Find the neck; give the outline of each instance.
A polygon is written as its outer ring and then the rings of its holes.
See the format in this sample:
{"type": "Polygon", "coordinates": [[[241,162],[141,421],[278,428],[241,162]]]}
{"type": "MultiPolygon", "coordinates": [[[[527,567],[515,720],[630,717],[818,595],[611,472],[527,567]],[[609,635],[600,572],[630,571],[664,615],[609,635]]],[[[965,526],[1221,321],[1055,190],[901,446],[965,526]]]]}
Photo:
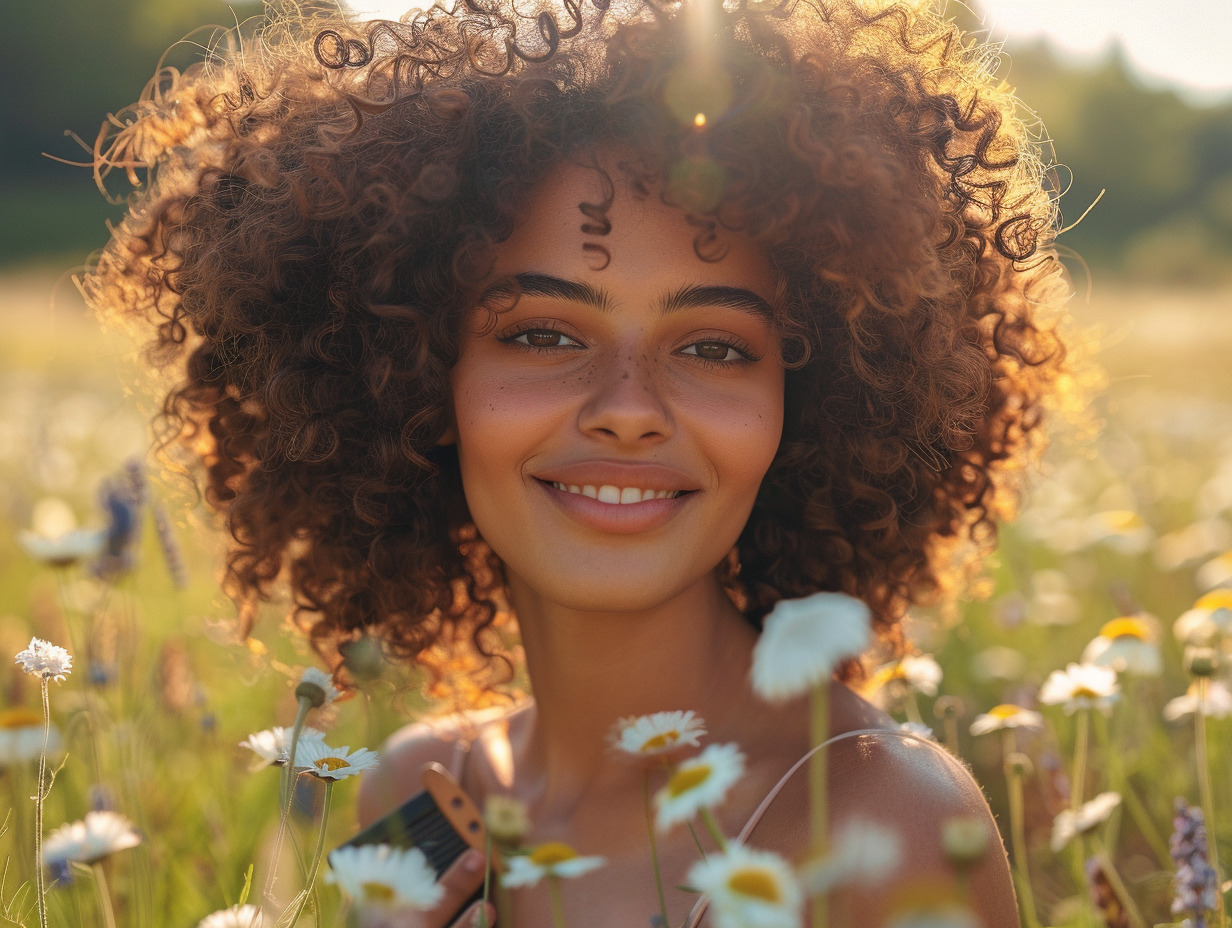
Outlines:
{"type": "Polygon", "coordinates": [[[567,804],[588,792],[610,785],[619,789],[626,777],[640,776],[638,765],[613,764],[609,736],[617,720],[667,710],[694,710],[706,721],[710,741],[738,723],[739,706],[748,694],[747,679],[756,633],[731,603],[716,581],[699,584],[677,598],[647,611],[632,613],[584,613],[544,601],[515,581],[510,582],[535,698],[535,722],[524,763],[540,772],[544,801],[567,804]]]}

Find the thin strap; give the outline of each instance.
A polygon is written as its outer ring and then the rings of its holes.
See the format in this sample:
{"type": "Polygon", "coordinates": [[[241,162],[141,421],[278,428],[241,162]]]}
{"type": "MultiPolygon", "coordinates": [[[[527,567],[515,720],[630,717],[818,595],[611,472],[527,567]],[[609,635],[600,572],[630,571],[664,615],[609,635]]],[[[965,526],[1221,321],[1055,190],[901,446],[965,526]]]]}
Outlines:
{"type": "MultiPolygon", "coordinates": [[[[841,740],[866,735],[895,735],[901,737],[922,740],[919,735],[913,732],[896,729],[859,729],[837,735],[814,747],[806,753],[787,771],[771,789],[751,815],[742,829],[736,841],[743,844],[754,830],[774,800],[795,773],[817,753],[841,740]]],[[[701,896],[696,902],[685,924],[686,928],[696,928],[708,906],[709,900],[706,896],[701,896]]]]}
{"type": "Polygon", "coordinates": [[[472,746],[472,740],[460,738],[454,741],[454,747],[448,770],[458,783],[462,783],[465,775],[472,746]]]}

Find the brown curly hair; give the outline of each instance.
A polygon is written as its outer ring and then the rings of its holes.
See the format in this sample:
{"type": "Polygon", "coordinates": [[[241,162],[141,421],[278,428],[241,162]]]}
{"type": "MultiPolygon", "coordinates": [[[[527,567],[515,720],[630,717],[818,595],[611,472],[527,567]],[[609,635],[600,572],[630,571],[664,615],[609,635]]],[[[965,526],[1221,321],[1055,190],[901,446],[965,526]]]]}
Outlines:
{"type": "MultiPolygon", "coordinates": [[[[699,256],[713,248],[715,226],[741,231],[763,245],[782,283],[781,327],[788,364],[784,437],[738,545],[737,601],[754,624],[781,598],[839,589],[867,600],[884,637],[893,639],[906,605],[938,592],[955,570],[954,543],[985,551],[1014,500],[1018,472],[1039,446],[1041,408],[1064,369],[1054,317],[1067,292],[1052,249],[1057,200],[1011,91],[992,74],[990,52],[912,2],[873,8],[864,0],[730,0],[720,3],[577,0],[528,16],[497,0],[459,0],[393,24],[304,17],[276,20],[238,51],[156,80],[98,147],[100,178],[117,165],[149,176],[83,287],[95,308],[157,326],[153,355],[179,378],[161,410],[166,441],[184,441],[204,462],[207,500],[225,513],[232,540],[226,565],[230,593],[250,606],[289,581],[296,617],[335,665],[338,645],[365,631],[437,669],[459,645],[496,657],[491,625],[501,602],[501,565],[471,527],[453,449],[437,445],[450,423],[450,379],[462,320],[480,296],[496,245],[514,229],[530,189],[563,160],[618,147],[631,178],[653,181],[697,223],[699,256]]],[[[605,204],[580,204],[579,220],[602,232],[605,204]]]]}

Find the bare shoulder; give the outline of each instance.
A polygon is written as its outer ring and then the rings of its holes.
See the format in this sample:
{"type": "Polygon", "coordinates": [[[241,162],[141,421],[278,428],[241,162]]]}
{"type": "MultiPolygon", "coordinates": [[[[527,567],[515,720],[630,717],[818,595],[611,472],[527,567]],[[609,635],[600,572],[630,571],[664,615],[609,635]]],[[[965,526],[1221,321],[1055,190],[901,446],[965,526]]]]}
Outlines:
{"type": "Polygon", "coordinates": [[[944,845],[943,832],[948,822],[959,820],[983,828],[988,838],[985,852],[967,873],[970,901],[985,926],[1018,926],[1019,920],[1006,854],[984,794],[964,764],[943,748],[926,740],[889,731],[857,735],[834,743],[829,759],[832,799],[837,829],[847,822],[873,822],[900,835],[904,858],[888,894],[885,887],[854,891],[849,902],[867,912],[869,908],[882,909],[887,917],[922,885],[958,887],[957,871],[944,845]]]}
{"type": "Polygon", "coordinates": [[[429,722],[419,722],[403,727],[388,738],[381,752],[379,764],[361,779],[357,797],[357,811],[360,828],[364,827],[396,808],[421,790],[420,775],[424,765],[435,762],[451,768],[460,749],[460,726],[456,720],[436,720],[429,722]]]}
{"type": "Polygon", "coordinates": [[[392,734],[385,742],[378,767],[366,774],[361,782],[357,798],[357,810],[360,827],[364,827],[400,805],[422,790],[421,775],[424,766],[436,762],[458,775],[463,755],[483,730],[495,720],[508,716],[510,711],[506,706],[493,709],[436,718],[407,725],[392,734]]]}

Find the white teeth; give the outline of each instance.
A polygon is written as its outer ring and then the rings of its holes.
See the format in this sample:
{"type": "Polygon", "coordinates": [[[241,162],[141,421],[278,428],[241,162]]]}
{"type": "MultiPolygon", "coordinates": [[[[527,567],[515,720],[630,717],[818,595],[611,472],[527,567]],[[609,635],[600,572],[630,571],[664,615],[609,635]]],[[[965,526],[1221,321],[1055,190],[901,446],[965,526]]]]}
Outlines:
{"type": "Polygon", "coordinates": [[[680,495],[680,491],[645,489],[630,487],[622,488],[611,485],[604,485],[597,487],[590,485],[568,485],[553,480],[552,485],[555,489],[565,492],[583,495],[610,504],[631,504],[656,499],[676,498],[680,495]]]}

